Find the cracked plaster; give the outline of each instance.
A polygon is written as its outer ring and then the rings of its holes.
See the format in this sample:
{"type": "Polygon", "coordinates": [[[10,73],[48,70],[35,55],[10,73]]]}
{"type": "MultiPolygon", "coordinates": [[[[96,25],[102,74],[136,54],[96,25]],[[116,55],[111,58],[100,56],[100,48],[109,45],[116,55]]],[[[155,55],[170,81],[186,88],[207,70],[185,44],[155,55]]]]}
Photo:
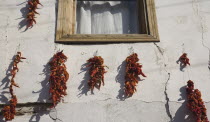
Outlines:
{"type": "MultiPolygon", "coordinates": [[[[208,68],[210,60],[209,52],[210,42],[209,30],[210,26],[210,1],[206,0],[155,0],[160,39],[160,43],[150,43],[91,45],[63,45],[54,43],[55,25],[55,5],[56,1],[48,0],[41,2],[45,6],[37,11],[41,14],[37,16],[37,24],[32,28],[23,33],[24,27],[18,30],[18,26],[21,21],[22,14],[20,10],[25,7],[25,1],[10,1],[0,0],[0,61],[0,70],[0,77],[1,81],[5,78],[7,70],[13,56],[17,50],[23,52],[23,56],[28,59],[19,64],[20,70],[17,75],[16,80],[20,87],[15,89],[15,93],[18,97],[19,103],[36,102],[49,102],[46,88],[47,78],[43,73],[44,67],[52,56],[58,50],[64,50],[64,52],[69,58],[66,64],[70,74],[70,78],[68,84],[68,95],[65,97],[64,102],[58,105],[56,115],[51,110],[50,117],[49,112],[45,111],[31,115],[29,113],[22,116],[17,116],[13,122],[30,122],[34,121],[47,122],[53,121],[52,116],[57,116],[57,121],[70,122],[68,121],[77,122],[91,121],[110,122],[120,121],[127,122],[154,122],[152,121],[165,122],[171,121],[176,122],[194,122],[193,117],[190,117],[190,113],[187,109],[184,102],[186,98],[184,87],[189,79],[195,81],[195,87],[199,89],[202,93],[202,97],[205,102],[208,112],[208,116],[210,116],[210,96],[209,91],[210,81],[210,71],[208,68]],[[122,82],[122,78],[115,76],[119,75],[117,68],[122,64],[124,59],[131,53],[131,46],[135,52],[139,54],[140,61],[143,65],[143,70],[148,77],[143,79],[139,83],[137,87],[137,92],[134,96],[123,101],[117,98],[120,88],[120,84],[116,79],[122,82]],[[78,88],[87,77],[81,68],[88,58],[92,57],[96,51],[105,59],[105,64],[110,67],[105,75],[105,84],[100,91],[95,90],[93,96],[89,92],[85,94],[78,88]],[[179,70],[179,66],[176,62],[183,52],[187,52],[192,66],[185,68],[183,72],[179,70]]],[[[1,85],[0,91],[6,90],[1,85]]],[[[31,111],[29,106],[26,111],[31,111]]],[[[6,103],[2,99],[0,103],[6,103]]]]}

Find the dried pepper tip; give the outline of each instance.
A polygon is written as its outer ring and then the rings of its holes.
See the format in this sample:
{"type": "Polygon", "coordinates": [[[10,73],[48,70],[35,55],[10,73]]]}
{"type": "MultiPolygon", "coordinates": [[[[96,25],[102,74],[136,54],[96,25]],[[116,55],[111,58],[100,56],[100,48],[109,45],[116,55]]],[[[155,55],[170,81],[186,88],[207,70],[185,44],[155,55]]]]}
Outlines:
{"type": "Polygon", "coordinates": [[[94,88],[95,87],[99,89],[99,91],[102,83],[104,86],[104,75],[106,72],[104,66],[105,68],[104,63],[104,59],[100,56],[93,56],[95,57],[91,58],[88,60],[87,61],[88,64],[87,67],[90,67],[89,73],[90,75],[90,80],[88,81],[89,89],[93,90],[94,88]]]}
{"type": "Polygon", "coordinates": [[[35,14],[40,14],[36,11],[38,4],[41,5],[42,5],[39,0],[31,0],[29,1],[28,2],[29,7],[28,10],[29,8],[29,13],[27,14],[27,18],[26,19],[28,23],[27,28],[32,27],[35,22],[36,25],[36,22],[35,17],[36,19],[35,14]]]}
{"type": "Polygon", "coordinates": [[[179,61],[182,63],[183,63],[184,66],[189,65],[190,65],[190,62],[188,61],[190,61],[188,57],[187,58],[187,53],[183,53],[181,57],[180,55],[179,61]]]}
{"type": "Polygon", "coordinates": [[[10,85],[9,89],[11,96],[12,99],[9,101],[10,103],[9,105],[5,106],[2,110],[3,115],[6,121],[8,121],[14,119],[15,113],[16,115],[16,110],[15,110],[17,103],[17,98],[14,94],[13,86],[18,87],[20,87],[15,83],[14,79],[16,75],[16,74],[19,70],[17,66],[18,63],[23,61],[20,60],[23,59],[27,59],[21,56],[21,52],[17,52],[17,54],[14,60],[13,61],[12,70],[10,71],[12,76],[11,80],[10,81],[11,84],[10,85]]]}
{"type": "Polygon", "coordinates": [[[205,107],[204,103],[201,97],[201,93],[198,89],[194,89],[194,85],[193,81],[189,80],[187,83],[186,92],[187,90],[187,97],[188,101],[187,102],[187,106],[194,114],[196,116],[197,122],[209,122],[208,120],[206,111],[207,111],[205,107]]]}
{"type": "Polygon", "coordinates": [[[60,99],[66,95],[67,95],[66,90],[67,89],[66,82],[68,81],[69,77],[69,75],[66,69],[66,67],[64,63],[67,61],[67,57],[63,54],[63,51],[59,52],[57,52],[53,57],[51,61],[49,63],[51,72],[49,81],[50,83],[50,88],[49,93],[50,91],[52,102],[53,100],[53,106],[51,107],[54,107],[62,100],[60,99]]]}
{"type": "Polygon", "coordinates": [[[193,81],[189,80],[187,83],[187,87],[186,90],[187,94],[191,93],[194,89],[194,85],[193,81]]]}
{"type": "Polygon", "coordinates": [[[136,92],[136,86],[138,83],[138,75],[143,75],[141,76],[145,77],[147,76],[143,73],[141,67],[142,69],[142,64],[141,66],[138,62],[137,64],[138,60],[139,62],[138,55],[135,53],[131,55],[126,58],[126,68],[125,83],[125,92],[126,96],[130,97],[131,96],[136,92]]]}

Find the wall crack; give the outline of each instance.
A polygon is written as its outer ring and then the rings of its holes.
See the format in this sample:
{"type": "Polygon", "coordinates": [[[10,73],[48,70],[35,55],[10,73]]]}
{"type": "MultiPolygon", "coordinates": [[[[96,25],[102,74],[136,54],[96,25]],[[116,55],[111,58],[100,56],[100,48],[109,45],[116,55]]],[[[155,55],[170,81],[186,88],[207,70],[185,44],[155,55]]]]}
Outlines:
{"type": "Polygon", "coordinates": [[[167,90],[168,83],[170,79],[170,72],[168,72],[167,67],[164,56],[164,52],[162,48],[155,43],[154,44],[158,50],[159,52],[162,56],[164,64],[164,69],[165,71],[168,75],[167,81],[165,83],[164,93],[166,102],[165,105],[166,112],[169,118],[170,118],[170,122],[172,122],[173,117],[172,116],[170,110],[169,102],[170,102],[168,95],[167,90]]]}
{"type": "Polygon", "coordinates": [[[172,122],[172,116],[170,112],[169,99],[168,95],[167,90],[168,83],[170,79],[170,73],[168,73],[168,78],[165,84],[165,88],[164,92],[166,101],[165,108],[166,108],[166,112],[169,118],[170,118],[170,122],[172,122]]]}
{"type": "Polygon", "coordinates": [[[193,9],[196,14],[195,14],[198,18],[200,22],[201,30],[201,40],[202,46],[208,50],[209,58],[208,65],[209,71],[210,69],[210,47],[209,47],[204,43],[205,41],[204,37],[205,29],[206,28],[208,27],[205,26],[205,22],[204,19],[205,19],[201,14],[200,8],[200,4],[199,4],[198,0],[192,0],[192,5],[193,9]]]}
{"type": "Polygon", "coordinates": [[[157,48],[161,55],[163,56],[164,52],[165,51],[161,51],[163,50],[159,47],[161,46],[158,46],[155,42],[154,44],[157,48]]]}

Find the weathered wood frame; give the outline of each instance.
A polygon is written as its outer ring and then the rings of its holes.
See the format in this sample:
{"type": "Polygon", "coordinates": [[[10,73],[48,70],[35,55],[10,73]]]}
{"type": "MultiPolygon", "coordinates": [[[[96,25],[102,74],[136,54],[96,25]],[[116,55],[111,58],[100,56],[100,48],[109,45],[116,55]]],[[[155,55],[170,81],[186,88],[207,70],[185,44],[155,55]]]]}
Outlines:
{"type": "Polygon", "coordinates": [[[75,34],[76,13],[76,0],[59,0],[58,5],[57,30],[56,28],[56,38],[55,42],[68,43],[76,43],[83,42],[81,43],[98,42],[96,43],[105,42],[149,42],[147,41],[158,42],[159,40],[159,36],[158,31],[156,14],[155,9],[155,5],[154,0],[136,0],[138,1],[139,25],[141,28],[139,28],[141,34],[75,34]]]}

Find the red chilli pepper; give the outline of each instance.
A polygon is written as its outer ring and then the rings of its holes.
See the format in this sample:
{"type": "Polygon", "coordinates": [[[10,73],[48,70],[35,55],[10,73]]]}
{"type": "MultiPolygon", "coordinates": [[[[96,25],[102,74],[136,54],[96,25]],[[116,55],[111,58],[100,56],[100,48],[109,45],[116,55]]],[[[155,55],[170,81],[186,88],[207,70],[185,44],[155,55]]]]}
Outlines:
{"type": "Polygon", "coordinates": [[[53,106],[51,107],[54,107],[60,102],[62,97],[68,94],[66,92],[67,88],[66,84],[69,78],[69,75],[66,69],[66,67],[64,63],[67,61],[67,57],[63,54],[63,51],[60,52],[56,53],[53,57],[53,58],[49,63],[51,67],[50,69],[51,71],[49,82],[50,82],[50,88],[49,93],[50,91],[52,102],[53,100],[53,106]]]}
{"type": "Polygon", "coordinates": [[[194,114],[196,116],[197,122],[209,122],[208,118],[207,117],[207,111],[206,113],[207,109],[205,107],[204,103],[201,97],[201,93],[198,89],[194,89],[194,85],[193,81],[189,80],[187,83],[186,91],[187,95],[187,106],[194,114]]]}
{"type": "Polygon", "coordinates": [[[14,96],[13,87],[13,86],[18,87],[20,87],[15,83],[14,79],[16,75],[16,74],[19,70],[17,64],[20,62],[22,62],[21,59],[27,59],[23,57],[21,57],[21,52],[17,52],[17,54],[13,62],[12,70],[10,72],[12,77],[10,81],[11,84],[10,85],[9,89],[11,96],[10,104],[4,107],[2,110],[3,115],[6,121],[10,121],[10,120],[14,119],[15,113],[16,115],[16,110],[15,110],[17,103],[17,98],[15,94],[14,96]]]}
{"type": "Polygon", "coordinates": [[[103,63],[104,63],[104,59],[100,56],[93,56],[95,57],[88,59],[90,60],[86,60],[88,61],[86,62],[90,64],[86,67],[90,67],[89,73],[90,75],[90,80],[88,81],[88,85],[91,90],[95,89],[93,88],[95,87],[99,89],[100,91],[101,84],[104,85],[104,75],[106,72],[104,67],[105,67],[103,63]]]}
{"type": "Polygon", "coordinates": [[[138,75],[143,75],[141,76],[145,77],[147,76],[143,73],[141,67],[142,69],[142,64],[141,66],[138,62],[137,64],[138,60],[139,62],[138,55],[135,53],[131,55],[126,58],[126,68],[125,83],[125,92],[126,96],[130,97],[131,96],[135,93],[133,92],[136,92],[136,86],[138,83],[138,75]]]}
{"type": "Polygon", "coordinates": [[[36,19],[35,14],[40,14],[35,10],[39,7],[36,7],[39,5],[37,4],[42,5],[39,0],[31,0],[28,2],[29,8],[29,13],[27,15],[27,21],[28,23],[27,28],[32,27],[35,22],[36,25],[36,22],[35,17],[36,19]]]}
{"type": "Polygon", "coordinates": [[[183,53],[183,54],[184,55],[180,56],[179,61],[185,65],[183,66],[190,65],[190,62],[188,61],[190,61],[188,57],[187,58],[187,53],[183,53]]]}

